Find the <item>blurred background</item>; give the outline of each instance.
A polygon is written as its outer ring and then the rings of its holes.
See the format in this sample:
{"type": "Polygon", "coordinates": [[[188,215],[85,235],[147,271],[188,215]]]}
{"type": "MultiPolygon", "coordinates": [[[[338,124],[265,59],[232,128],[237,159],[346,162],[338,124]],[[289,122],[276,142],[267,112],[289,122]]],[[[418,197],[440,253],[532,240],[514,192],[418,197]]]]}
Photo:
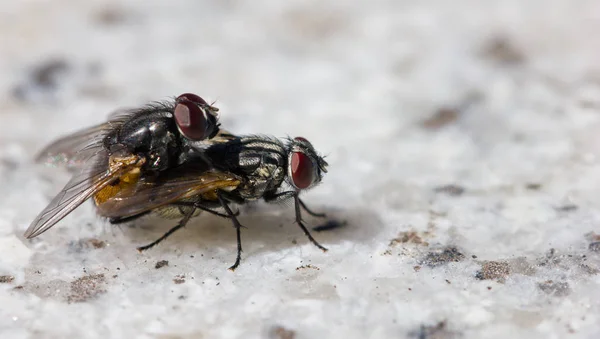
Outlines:
{"type": "Polygon", "coordinates": [[[417,338],[594,337],[600,334],[599,274],[600,168],[600,116],[600,3],[594,0],[460,1],[195,1],[12,0],[0,5],[0,283],[0,337],[82,337],[217,338],[413,337],[417,338]],[[21,233],[69,178],[64,172],[49,172],[32,163],[35,153],[56,137],[104,121],[110,112],[176,96],[185,92],[197,93],[220,108],[222,125],[233,132],[307,137],[326,156],[331,168],[322,185],[305,195],[310,206],[349,223],[346,228],[314,236],[331,249],[326,255],[311,246],[294,224],[290,208],[265,207],[243,218],[245,249],[241,268],[233,274],[226,270],[234,258],[235,239],[226,222],[205,216],[157,250],[140,255],[133,248],[169,228],[160,221],[149,221],[155,228],[115,230],[94,216],[91,206],[83,207],[35,242],[24,241],[21,233]],[[172,263],[165,268],[154,268],[160,258],[172,263]],[[112,246],[89,246],[90,238],[112,246]]]}

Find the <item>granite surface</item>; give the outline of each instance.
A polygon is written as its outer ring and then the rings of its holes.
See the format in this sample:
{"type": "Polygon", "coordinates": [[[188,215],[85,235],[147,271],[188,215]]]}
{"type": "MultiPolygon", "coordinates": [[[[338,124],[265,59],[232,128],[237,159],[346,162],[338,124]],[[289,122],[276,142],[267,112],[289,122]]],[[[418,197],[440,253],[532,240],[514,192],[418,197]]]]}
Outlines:
{"type": "MultiPolygon", "coordinates": [[[[0,3],[0,338],[600,338],[600,41],[600,2],[595,0],[421,1],[193,1],[140,1],[14,0],[0,3]],[[91,204],[84,204],[47,233],[28,241],[22,237],[27,226],[69,179],[67,172],[34,164],[34,153],[57,136],[103,121],[115,108],[136,106],[185,92],[197,92],[220,107],[223,126],[234,132],[307,137],[327,159],[331,169],[320,186],[304,194],[307,204],[346,226],[313,234],[329,251],[325,254],[310,243],[294,223],[292,206],[258,204],[242,209],[244,254],[241,265],[234,273],[227,270],[235,258],[235,232],[228,221],[204,214],[158,247],[141,254],[134,249],[161,236],[174,222],[152,217],[115,228],[95,215],[91,204]]],[[[325,221],[306,216],[306,222],[315,227],[325,221]]]]}

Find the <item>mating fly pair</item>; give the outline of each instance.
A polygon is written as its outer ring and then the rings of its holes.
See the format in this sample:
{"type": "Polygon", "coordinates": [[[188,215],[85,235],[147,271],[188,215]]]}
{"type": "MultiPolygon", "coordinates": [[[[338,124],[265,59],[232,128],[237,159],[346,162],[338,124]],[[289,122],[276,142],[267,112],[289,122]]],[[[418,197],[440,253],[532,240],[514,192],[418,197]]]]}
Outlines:
{"type": "Polygon", "coordinates": [[[230,219],[236,229],[237,241],[237,259],[230,269],[235,269],[241,261],[241,225],[230,204],[241,204],[260,199],[270,202],[294,199],[296,221],[312,243],[326,251],[311,235],[301,219],[301,208],[313,216],[325,217],[309,210],[299,197],[299,193],[320,183],[328,165],[306,139],[299,137],[283,142],[276,138],[264,136],[237,136],[220,129],[216,108],[195,94],[186,93],[169,102],[151,104],[142,108],[125,111],[111,117],[108,121],[57,140],[42,151],[38,160],[62,164],[76,172],[64,188],[35,219],[25,233],[26,238],[34,238],[49,229],[85,201],[92,197],[98,214],[114,224],[131,221],[146,214],[155,213],[166,218],[179,219],[179,223],[154,242],[137,249],[141,251],[151,248],[185,225],[193,217],[204,211],[230,219]]]}

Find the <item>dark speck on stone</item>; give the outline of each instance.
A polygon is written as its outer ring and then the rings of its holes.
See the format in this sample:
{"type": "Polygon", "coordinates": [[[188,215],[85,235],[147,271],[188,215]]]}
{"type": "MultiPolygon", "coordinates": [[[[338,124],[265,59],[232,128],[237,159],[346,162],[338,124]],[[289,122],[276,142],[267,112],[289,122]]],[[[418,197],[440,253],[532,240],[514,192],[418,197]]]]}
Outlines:
{"type": "Polygon", "coordinates": [[[441,250],[429,252],[421,262],[421,263],[430,267],[437,267],[446,264],[450,262],[458,262],[462,261],[465,257],[457,248],[453,247],[447,247],[441,250]]]}
{"type": "Polygon", "coordinates": [[[174,283],[177,284],[181,284],[185,283],[185,275],[177,275],[173,280],[174,283]]]}
{"type": "Polygon", "coordinates": [[[409,338],[424,339],[446,339],[461,338],[460,334],[449,330],[447,326],[446,320],[441,321],[434,325],[421,325],[419,330],[408,333],[409,338]]]}
{"type": "Polygon", "coordinates": [[[14,87],[13,92],[14,97],[22,101],[30,101],[35,96],[35,92],[43,91],[50,92],[54,91],[60,85],[61,79],[69,69],[69,65],[65,59],[50,59],[34,67],[31,71],[27,79],[14,87]]]}
{"type": "Polygon", "coordinates": [[[439,193],[443,193],[452,196],[461,196],[465,191],[466,190],[462,187],[457,185],[451,184],[435,188],[434,192],[439,193]]]}
{"type": "Polygon", "coordinates": [[[512,40],[505,36],[497,36],[489,41],[482,49],[481,54],[482,57],[498,64],[507,65],[516,65],[524,63],[526,61],[526,57],[521,50],[512,40]]]}
{"type": "Polygon", "coordinates": [[[159,269],[165,266],[168,266],[169,264],[170,263],[166,260],[160,260],[162,261],[158,261],[155,266],[155,269],[159,269]]]}
{"type": "Polygon", "coordinates": [[[43,87],[51,88],[57,85],[57,77],[60,73],[64,72],[68,69],[68,65],[66,61],[59,59],[51,60],[38,66],[33,70],[32,77],[36,85],[43,87]]]}
{"type": "Polygon", "coordinates": [[[564,282],[555,282],[551,280],[547,280],[538,284],[538,288],[547,294],[559,297],[568,295],[571,291],[568,283],[564,282]]]}
{"type": "Polygon", "coordinates": [[[14,277],[9,275],[3,275],[1,276],[0,277],[0,283],[11,283],[14,279],[14,277]]]}
{"type": "Polygon", "coordinates": [[[427,128],[425,129],[435,130],[439,129],[456,121],[460,113],[457,109],[448,107],[443,107],[438,109],[433,116],[422,122],[422,127],[427,128]]]}
{"type": "Polygon", "coordinates": [[[2,158],[1,160],[0,158],[0,165],[4,167],[8,170],[10,171],[14,171],[18,166],[18,162],[14,160],[10,159],[6,159],[2,158]]]}
{"type": "Polygon", "coordinates": [[[96,13],[93,18],[95,22],[99,24],[109,26],[121,24],[128,20],[128,14],[123,9],[116,7],[106,7],[96,13]]]}
{"type": "Polygon", "coordinates": [[[538,183],[529,183],[525,185],[526,189],[534,191],[541,189],[542,185],[538,183]]]}
{"type": "Polygon", "coordinates": [[[569,212],[574,211],[578,209],[578,206],[573,204],[569,204],[561,206],[555,208],[557,211],[562,212],[569,212]]]}
{"type": "Polygon", "coordinates": [[[495,280],[501,283],[504,283],[506,278],[510,273],[510,268],[507,262],[499,261],[487,261],[482,264],[481,270],[476,273],[475,278],[481,280],[495,280]]]}
{"type": "Polygon", "coordinates": [[[268,337],[270,339],[293,339],[297,336],[296,335],[295,331],[289,329],[282,326],[275,326],[269,330],[268,337]]]}
{"type": "Polygon", "coordinates": [[[67,298],[68,303],[72,303],[83,302],[95,297],[100,294],[107,292],[104,287],[105,283],[105,278],[104,274],[96,274],[94,275],[87,275],[75,280],[71,282],[71,286],[70,293],[67,298]]]}

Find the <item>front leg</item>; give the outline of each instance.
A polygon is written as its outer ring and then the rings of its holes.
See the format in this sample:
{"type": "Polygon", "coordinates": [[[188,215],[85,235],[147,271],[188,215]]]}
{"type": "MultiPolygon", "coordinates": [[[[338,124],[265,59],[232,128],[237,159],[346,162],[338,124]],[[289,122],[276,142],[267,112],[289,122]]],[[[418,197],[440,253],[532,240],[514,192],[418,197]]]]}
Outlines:
{"type": "MultiPolygon", "coordinates": [[[[281,202],[291,198],[294,198],[297,194],[293,191],[286,191],[279,193],[265,194],[263,199],[267,202],[281,202]]],[[[326,213],[318,213],[313,211],[309,209],[303,201],[298,197],[298,202],[299,200],[300,205],[306,212],[312,216],[322,218],[326,217],[326,213]]]]}
{"type": "Polygon", "coordinates": [[[296,192],[292,191],[286,191],[278,193],[272,192],[266,192],[263,197],[264,200],[269,203],[275,203],[282,202],[289,199],[293,198],[295,196],[296,192]]]}
{"type": "Polygon", "coordinates": [[[318,243],[312,236],[304,224],[301,215],[301,208],[304,208],[309,214],[314,215],[311,211],[309,211],[299,197],[298,192],[292,191],[288,191],[279,193],[267,195],[264,196],[264,200],[268,202],[281,201],[292,198],[294,198],[295,208],[295,221],[300,227],[311,242],[316,246],[325,252],[327,249],[318,243]]]}
{"type": "Polygon", "coordinates": [[[325,252],[328,250],[324,247],[317,242],[312,236],[308,230],[303,223],[301,216],[301,202],[299,198],[298,193],[297,192],[294,196],[295,204],[296,222],[301,228],[304,232],[305,234],[313,244],[325,252]]]}
{"type": "Polygon", "coordinates": [[[314,212],[307,207],[303,201],[299,198],[298,199],[298,200],[301,206],[306,212],[315,217],[324,218],[326,218],[327,217],[325,213],[320,213],[314,212]]]}

